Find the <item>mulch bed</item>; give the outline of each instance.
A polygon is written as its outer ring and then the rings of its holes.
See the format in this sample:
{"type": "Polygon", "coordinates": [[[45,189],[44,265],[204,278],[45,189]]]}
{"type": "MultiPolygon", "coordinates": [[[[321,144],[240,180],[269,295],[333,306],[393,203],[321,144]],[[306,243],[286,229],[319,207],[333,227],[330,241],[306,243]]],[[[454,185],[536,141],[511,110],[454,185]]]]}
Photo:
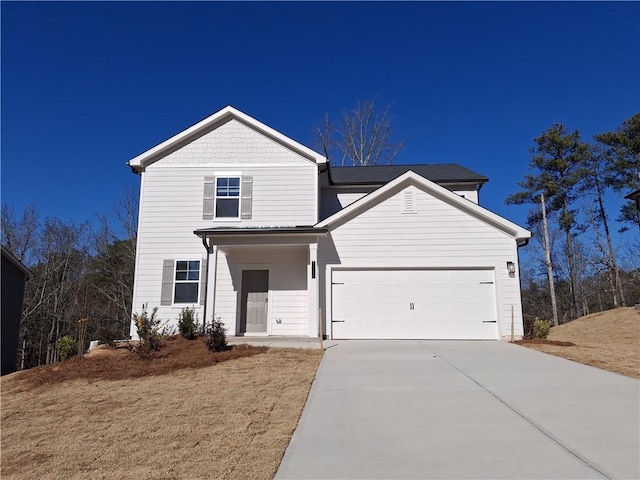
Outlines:
{"type": "Polygon", "coordinates": [[[209,352],[204,338],[188,340],[180,336],[174,336],[163,339],[160,350],[150,353],[147,358],[142,358],[133,350],[126,348],[113,348],[99,347],[101,351],[88,353],[83,358],[75,357],[69,360],[39,367],[16,373],[16,378],[26,382],[32,386],[42,385],[83,378],[94,380],[100,379],[117,380],[161,375],[182,369],[195,369],[207,367],[226,361],[260,354],[267,351],[269,347],[263,347],[244,345],[235,345],[222,352],[209,352]]]}

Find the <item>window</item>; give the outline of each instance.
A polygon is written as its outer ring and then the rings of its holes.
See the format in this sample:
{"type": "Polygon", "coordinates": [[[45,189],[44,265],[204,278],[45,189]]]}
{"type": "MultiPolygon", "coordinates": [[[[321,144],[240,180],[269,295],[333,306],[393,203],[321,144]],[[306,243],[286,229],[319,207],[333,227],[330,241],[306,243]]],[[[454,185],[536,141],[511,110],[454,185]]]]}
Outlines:
{"type": "Polygon", "coordinates": [[[240,186],[241,180],[239,176],[234,177],[216,177],[215,204],[215,218],[239,218],[240,202],[240,186]]]}
{"type": "Polygon", "coordinates": [[[176,260],[175,267],[174,303],[186,303],[193,304],[198,302],[198,298],[200,279],[200,260],[176,260]]]}

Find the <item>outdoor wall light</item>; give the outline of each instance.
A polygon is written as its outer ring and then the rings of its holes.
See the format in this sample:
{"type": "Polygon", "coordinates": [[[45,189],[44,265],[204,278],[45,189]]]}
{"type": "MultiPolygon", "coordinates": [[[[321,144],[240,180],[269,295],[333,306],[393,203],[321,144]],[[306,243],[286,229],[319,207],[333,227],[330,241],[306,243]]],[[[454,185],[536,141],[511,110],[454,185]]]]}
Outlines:
{"type": "Polygon", "coordinates": [[[515,263],[510,261],[508,261],[507,264],[507,269],[509,274],[515,274],[515,263]]]}

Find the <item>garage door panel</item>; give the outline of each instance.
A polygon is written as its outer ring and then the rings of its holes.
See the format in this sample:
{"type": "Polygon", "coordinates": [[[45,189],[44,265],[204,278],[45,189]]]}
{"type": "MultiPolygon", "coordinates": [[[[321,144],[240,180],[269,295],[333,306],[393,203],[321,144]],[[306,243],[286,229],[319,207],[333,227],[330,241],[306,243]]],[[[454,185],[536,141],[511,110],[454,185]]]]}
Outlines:
{"type": "Polygon", "coordinates": [[[332,277],[332,338],[411,339],[498,339],[496,317],[494,278],[493,270],[336,270],[332,277]]]}

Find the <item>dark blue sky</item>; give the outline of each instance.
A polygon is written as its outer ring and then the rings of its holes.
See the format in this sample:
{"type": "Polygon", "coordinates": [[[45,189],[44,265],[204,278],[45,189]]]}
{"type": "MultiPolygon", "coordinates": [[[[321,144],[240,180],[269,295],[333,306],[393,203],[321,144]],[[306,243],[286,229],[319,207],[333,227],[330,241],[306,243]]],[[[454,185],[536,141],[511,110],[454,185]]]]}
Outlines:
{"type": "MultiPolygon", "coordinates": [[[[397,163],[460,163],[491,178],[480,194],[483,206],[524,225],[527,207],[505,206],[503,201],[527,172],[533,138],[558,121],[590,138],[595,133],[612,130],[640,109],[640,3],[519,3],[433,3],[243,3],[1,2],[2,199],[20,211],[33,202],[42,215],[91,221],[94,213],[107,212],[126,186],[137,186],[138,180],[124,162],[228,104],[309,146],[324,111],[337,118],[343,109],[376,95],[379,106],[394,103],[395,129],[406,141],[397,163]]],[[[609,204],[615,217],[620,200],[611,197],[609,204]]]]}

